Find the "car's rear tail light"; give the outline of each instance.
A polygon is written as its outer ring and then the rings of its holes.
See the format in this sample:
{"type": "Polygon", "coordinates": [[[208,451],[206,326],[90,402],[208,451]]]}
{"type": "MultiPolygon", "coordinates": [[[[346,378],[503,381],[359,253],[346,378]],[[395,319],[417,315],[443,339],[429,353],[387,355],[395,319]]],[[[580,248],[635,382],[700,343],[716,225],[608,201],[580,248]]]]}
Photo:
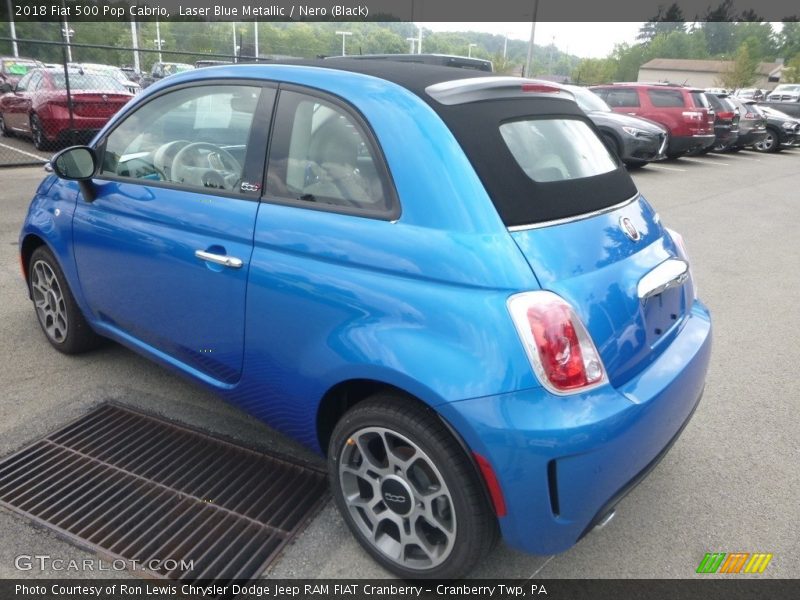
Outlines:
{"type": "Polygon", "coordinates": [[[545,84],[533,83],[523,83],[521,88],[523,92],[555,93],[560,93],[561,90],[557,87],[545,84]]]}
{"type": "Polygon", "coordinates": [[[734,113],[730,111],[722,111],[717,113],[718,117],[722,119],[733,119],[734,117],[734,113]]]}
{"type": "Polygon", "coordinates": [[[556,394],[567,394],[592,388],[607,382],[607,378],[601,358],[585,327],[570,305],[557,294],[547,291],[536,291],[513,295],[508,301],[509,311],[522,341],[532,367],[544,387],[556,394]]]}
{"type": "Polygon", "coordinates": [[[759,119],[760,117],[755,113],[751,112],[747,112],[746,114],[745,112],[745,119],[759,119]]]}

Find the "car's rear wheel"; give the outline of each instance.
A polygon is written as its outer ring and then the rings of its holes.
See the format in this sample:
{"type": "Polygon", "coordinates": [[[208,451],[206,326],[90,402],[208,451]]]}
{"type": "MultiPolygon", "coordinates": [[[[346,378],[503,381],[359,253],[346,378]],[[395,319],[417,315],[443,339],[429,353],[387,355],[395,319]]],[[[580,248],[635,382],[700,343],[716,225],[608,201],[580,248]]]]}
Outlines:
{"type": "Polygon", "coordinates": [[[770,128],[768,128],[766,135],[762,141],[756,143],[753,147],[756,151],[763,152],[776,152],[780,149],[780,145],[778,141],[778,134],[770,128]]]}
{"type": "Polygon", "coordinates": [[[379,394],[357,405],[345,414],[336,426],[330,440],[329,459],[330,478],[336,504],[355,537],[371,556],[391,572],[403,578],[451,578],[464,576],[490,551],[498,537],[497,523],[478,475],[465,452],[453,436],[432,412],[409,398],[393,394],[379,394]]]}
{"type": "Polygon", "coordinates": [[[102,342],[102,338],[95,333],[86,321],[75,301],[60,267],[50,250],[46,246],[41,246],[33,252],[29,262],[28,278],[31,295],[38,320],[47,339],[53,347],[65,354],[77,354],[95,348],[102,342]]]}
{"type": "Polygon", "coordinates": [[[34,114],[30,116],[30,128],[32,141],[35,147],[40,150],[46,150],[50,147],[50,143],[46,138],[41,121],[37,115],[34,114]]]}

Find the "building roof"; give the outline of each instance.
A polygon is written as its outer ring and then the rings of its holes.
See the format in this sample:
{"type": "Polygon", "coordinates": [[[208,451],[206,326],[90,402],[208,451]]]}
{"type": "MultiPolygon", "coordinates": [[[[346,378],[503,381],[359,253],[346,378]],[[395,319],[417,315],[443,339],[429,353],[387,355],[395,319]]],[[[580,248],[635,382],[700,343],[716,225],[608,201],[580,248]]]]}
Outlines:
{"type": "MultiPolygon", "coordinates": [[[[710,60],[656,58],[642,65],[639,69],[667,70],[717,73],[724,72],[732,66],[733,61],[710,60]]],[[[758,67],[757,72],[761,75],[769,76],[775,70],[781,66],[779,63],[771,63],[761,62],[758,67]]]]}

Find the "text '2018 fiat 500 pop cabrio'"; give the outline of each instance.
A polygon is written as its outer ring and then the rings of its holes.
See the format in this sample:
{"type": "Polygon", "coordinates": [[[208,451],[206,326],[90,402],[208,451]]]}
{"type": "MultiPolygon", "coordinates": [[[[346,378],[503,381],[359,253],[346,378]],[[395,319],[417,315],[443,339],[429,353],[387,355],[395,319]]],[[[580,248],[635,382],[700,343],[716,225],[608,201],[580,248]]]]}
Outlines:
{"type": "Polygon", "coordinates": [[[657,463],[687,423],[702,395],[711,347],[710,315],[697,297],[682,237],[665,227],[567,90],[542,82],[428,65],[340,59],[287,65],[231,65],[181,73],[155,84],[130,103],[87,146],[62,150],[35,195],[20,236],[22,265],[36,313],[50,344],[68,354],[87,350],[104,336],[194,379],[328,458],[334,500],[354,535],[373,557],[396,575],[414,578],[464,576],[501,536],[510,547],[537,554],[567,550],[611,514],[620,498],[657,463]]]}

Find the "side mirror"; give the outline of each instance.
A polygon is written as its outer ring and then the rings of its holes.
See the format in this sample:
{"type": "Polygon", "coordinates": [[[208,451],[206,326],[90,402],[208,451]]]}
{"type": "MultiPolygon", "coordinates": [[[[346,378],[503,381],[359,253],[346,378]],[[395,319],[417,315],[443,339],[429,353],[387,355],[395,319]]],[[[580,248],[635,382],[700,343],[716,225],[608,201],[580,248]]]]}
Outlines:
{"type": "Polygon", "coordinates": [[[93,177],[97,167],[97,160],[94,150],[85,146],[75,146],[63,150],[55,155],[51,161],[54,172],[61,178],[69,180],[85,181],[93,177]]]}
{"type": "Polygon", "coordinates": [[[13,86],[7,82],[3,82],[0,86],[0,93],[5,94],[13,91],[13,86]]]}

